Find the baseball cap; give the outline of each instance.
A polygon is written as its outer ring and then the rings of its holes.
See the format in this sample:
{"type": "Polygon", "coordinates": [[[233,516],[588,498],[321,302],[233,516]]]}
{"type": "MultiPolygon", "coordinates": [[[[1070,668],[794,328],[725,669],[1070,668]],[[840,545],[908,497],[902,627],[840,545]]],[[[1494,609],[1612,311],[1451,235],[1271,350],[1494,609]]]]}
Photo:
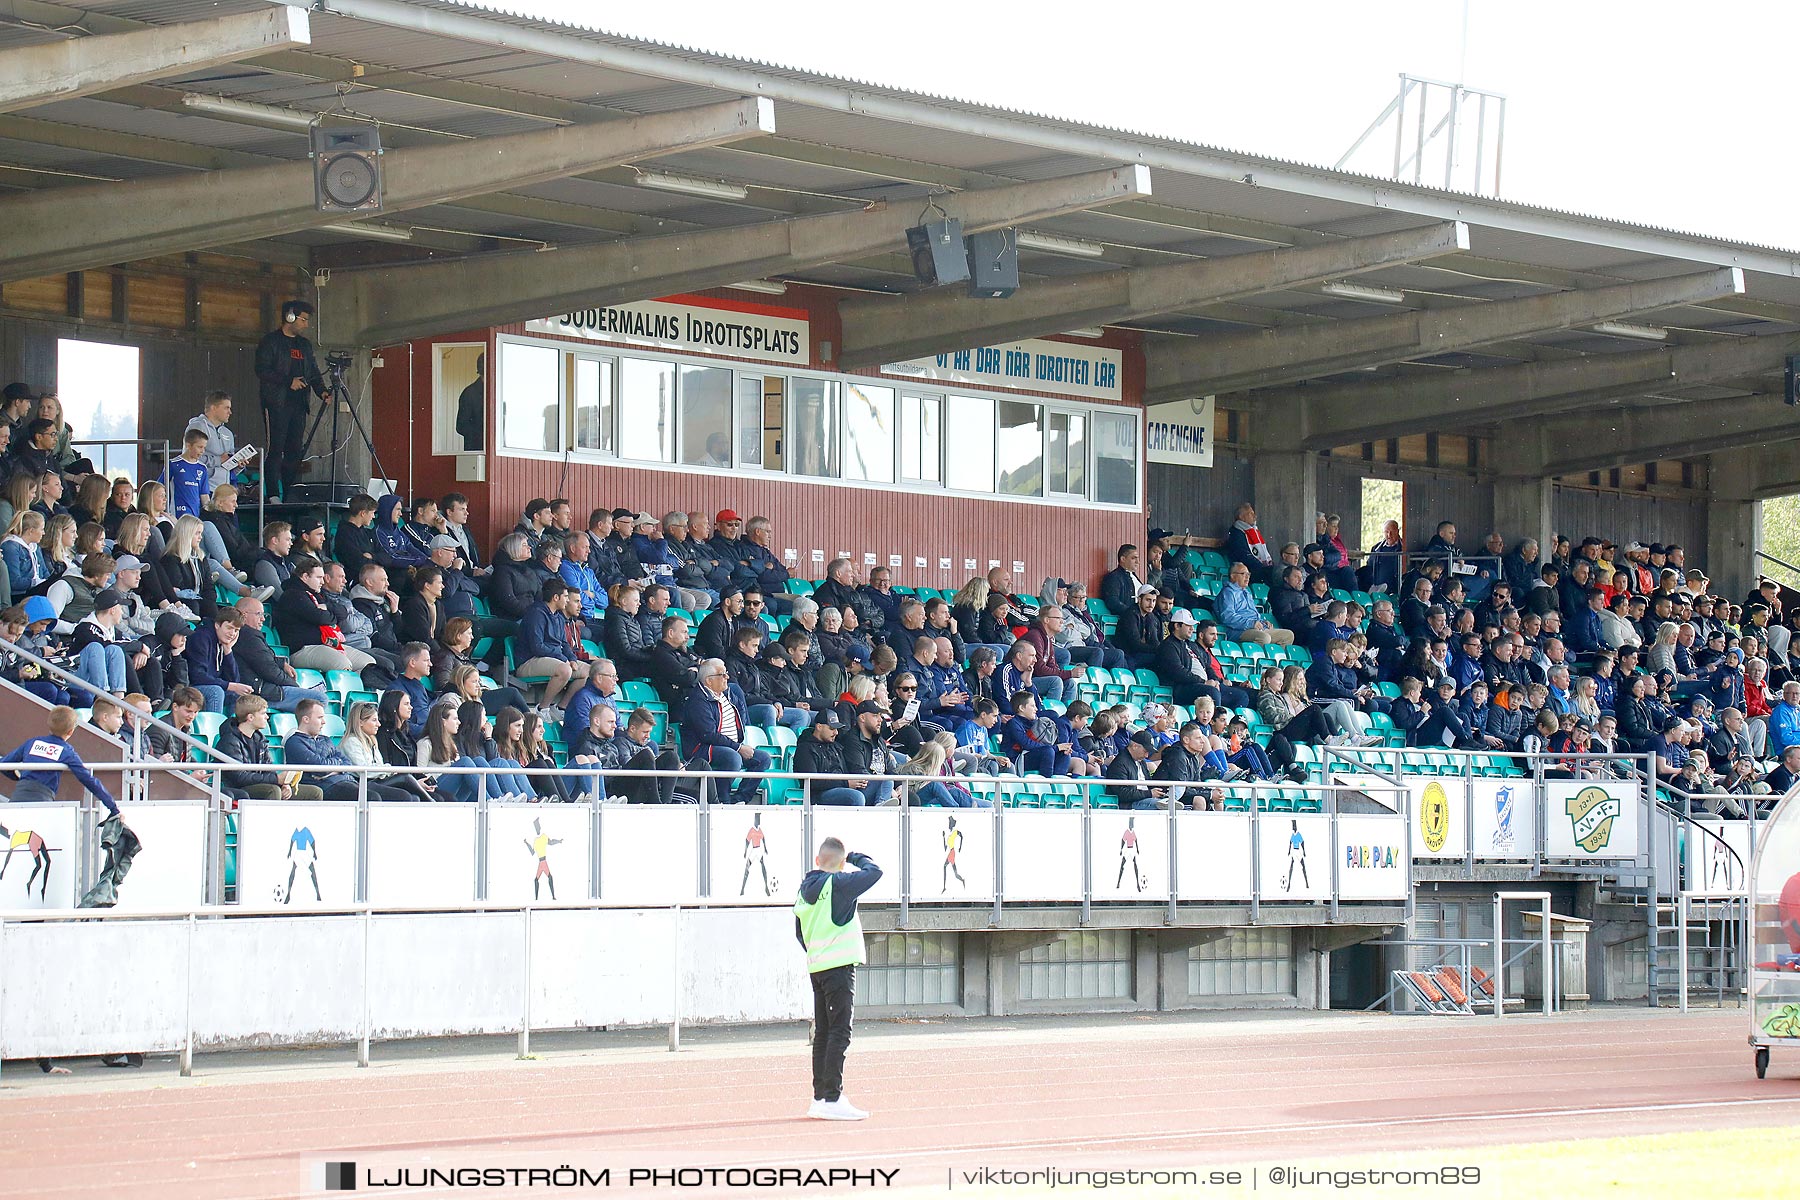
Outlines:
{"type": "Polygon", "coordinates": [[[1156,738],[1149,731],[1140,731],[1132,735],[1129,740],[1147,751],[1153,752],[1158,748],[1156,738]]]}
{"type": "Polygon", "coordinates": [[[296,536],[302,536],[315,530],[325,528],[324,522],[315,517],[301,519],[294,524],[293,531],[296,536]]]}
{"type": "Polygon", "coordinates": [[[1660,543],[1652,543],[1648,548],[1651,555],[1666,555],[1666,547],[1660,543]]]}
{"type": "Polygon", "coordinates": [[[117,607],[123,604],[123,595],[115,589],[109,588],[100,592],[96,597],[94,605],[94,611],[99,612],[110,608],[117,607]]]}
{"type": "Polygon", "coordinates": [[[1067,588],[1069,586],[1068,582],[1060,577],[1056,577],[1049,581],[1051,591],[1067,588]]]}
{"type": "Polygon", "coordinates": [[[1151,527],[1148,532],[1147,541],[1151,543],[1163,540],[1174,535],[1172,531],[1159,527],[1151,527]]]}
{"type": "Polygon", "coordinates": [[[1648,546],[1640,541],[1634,540],[1625,547],[1628,553],[1642,552],[1648,550],[1648,546]]]}
{"type": "Polygon", "coordinates": [[[734,510],[729,509],[719,510],[714,519],[715,524],[721,524],[726,522],[742,520],[734,510]]]}
{"type": "Polygon", "coordinates": [[[1184,608],[1177,608],[1170,615],[1170,624],[1192,626],[1196,623],[1192,612],[1184,608]]]}
{"type": "Polygon", "coordinates": [[[31,399],[35,400],[37,396],[30,386],[22,382],[15,381],[6,385],[4,389],[4,402],[10,402],[20,399],[31,399]]]}
{"type": "Polygon", "coordinates": [[[454,537],[444,534],[433,536],[429,543],[429,550],[434,551],[442,549],[457,550],[461,549],[461,543],[454,537]]]}
{"type": "Polygon", "coordinates": [[[1687,723],[1680,718],[1672,716],[1663,723],[1662,732],[1666,733],[1677,729],[1684,728],[1687,723]]]}
{"type": "Polygon", "coordinates": [[[649,525],[653,526],[657,526],[661,524],[660,520],[647,512],[641,512],[635,515],[635,524],[639,526],[649,525]]]}
{"type": "Polygon", "coordinates": [[[871,699],[863,701],[857,705],[855,711],[857,715],[871,713],[886,716],[886,712],[879,703],[871,699]]]}
{"type": "Polygon", "coordinates": [[[843,721],[835,709],[826,708],[819,715],[814,723],[815,725],[827,727],[835,730],[843,728],[843,721]]]}
{"type": "Polygon", "coordinates": [[[611,518],[616,521],[621,518],[635,518],[635,513],[629,508],[621,507],[617,507],[611,511],[611,518]]]}
{"type": "Polygon", "coordinates": [[[135,556],[127,554],[119,558],[115,564],[115,571],[120,572],[132,570],[140,570],[144,569],[144,563],[135,556]]]}
{"type": "Polygon", "coordinates": [[[1140,584],[1136,592],[1136,596],[1141,597],[1148,595],[1153,596],[1158,594],[1158,590],[1154,585],[1146,584],[1140,584]]]}
{"type": "Polygon", "coordinates": [[[1143,710],[1143,716],[1145,720],[1152,720],[1160,718],[1168,714],[1168,709],[1160,703],[1152,703],[1145,706],[1143,710]]]}
{"type": "Polygon", "coordinates": [[[720,590],[720,599],[723,600],[734,596],[742,596],[744,593],[744,587],[737,585],[728,585],[720,590]]]}

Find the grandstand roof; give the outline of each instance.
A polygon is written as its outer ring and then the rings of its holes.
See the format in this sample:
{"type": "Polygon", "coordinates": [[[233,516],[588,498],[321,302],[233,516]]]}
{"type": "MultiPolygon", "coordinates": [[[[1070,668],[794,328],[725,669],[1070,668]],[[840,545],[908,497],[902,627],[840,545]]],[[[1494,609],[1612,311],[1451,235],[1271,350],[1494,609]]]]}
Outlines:
{"type": "MultiPolygon", "coordinates": [[[[858,211],[879,200],[912,206],[934,191],[983,190],[1137,165],[1149,168],[1152,194],[1030,220],[1031,230],[1105,248],[1098,258],[1056,249],[1022,249],[1022,292],[1099,274],[1414,231],[1451,221],[1467,223],[1467,248],[1354,272],[1356,283],[1405,292],[1401,305],[1322,295],[1314,281],[1125,315],[1106,323],[1145,331],[1153,398],[1189,389],[1224,392],[1324,380],[1326,401],[1347,381],[1431,382],[1447,368],[1486,368],[1610,354],[1644,355],[1647,342],[1592,328],[1620,316],[1668,330],[1664,347],[1703,347],[1800,333],[1800,253],[1425,187],[838,78],[443,0],[322,0],[309,10],[310,43],[0,113],[0,197],[104,182],[110,186],[306,159],[305,129],[271,128],[266,115],[206,115],[182,102],[191,93],[313,115],[338,105],[380,120],[388,147],[430,147],[717,104],[748,96],[772,100],[774,131],[644,158],[656,170],[745,186],[743,199],[699,197],[641,187],[632,162],[379,215],[372,223],[412,232],[409,246],[316,226],[254,239],[258,255],[338,269],[424,256],[500,255],[858,211]],[[1209,366],[1204,347],[1231,335],[1286,339],[1296,330],[1418,314],[1466,328],[1500,303],[1693,276],[1711,269],[1703,288],[1643,292],[1572,316],[1565,308],[1456,337],[1421,332],[1417,345],[1358,354],[1277,352],[1287,369],[1265,375],[1255,345],[1209,366]],[[1718,267],[1742,270],[1742,289],[1723,283],[1718,267]]],[[[89,0],[79,8],[33,0],[0,0],[0,50],[270,10],[264,0],[89,0]]],[[[770,271],[768,275],[879,294],[915,291],[903,245],[770,271]]],[[[1761,357],[1748,368],[1699,376],[1708,392],[1667,382],[1660,402],[1765,393],[1769,367],[1761,357]]],[[[1604,403],[1649,401],[1614,382],[1604,403]]]]}

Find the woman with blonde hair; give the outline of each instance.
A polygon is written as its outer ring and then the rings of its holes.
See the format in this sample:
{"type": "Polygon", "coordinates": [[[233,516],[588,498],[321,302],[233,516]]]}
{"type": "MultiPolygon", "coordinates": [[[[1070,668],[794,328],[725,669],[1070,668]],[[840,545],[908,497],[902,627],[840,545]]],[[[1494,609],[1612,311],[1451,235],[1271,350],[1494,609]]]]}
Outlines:
{"type": "Polygon", "coordinates": [[[30,510],[39,499],[40,489],[36,475],[28,471],[16,474],[8,481],[4,495],[0,497],[0,536],[9,535],[16,532],[14,526],[20,514],[30,510]]]}
{"type": "Polygon", "coordinates": [[[951,755],[955,747],[954,734],[941,733],[922,742],[918,752],[895,769],[896,774],[922,776],[925,781],[913,786],[917,805],[954,808],[991,807],[991,802],[977,798],[957,779],[951,766],[951,755]]]}
{"type": "Polygon", "coordinates": [[[182,614],[193,620],[204,619],[210,622],[217,613],[217,605],[212,588],[205,578],[205,569],[200,542],[201,522],[196,516],[185,515],[176,520],[165,554],[155,563],[162,586],[174,608],[191,610],[182,614]]]}
{"type": "Polygon", "coordinates": [[[0,547],[0,555],[3,559],[12,602],[22,602],[25,597],[39,594],[47,588],[53,577],[43,554],[41,544],[45,526],[44,517],[39,513],[26,508],[15,516],[0,547]]]}
{"type": "Polygon", "coordinates": [[[77,524],[72,516],[66,513],[59,513],[48,519],[42,544],[46,562],[53,578],[61,576],[74,565],[76,553],[77,524]]]}
{"type": "Polygon", "coordinates": [[[1653,675],[1664,670],[1675,672],[1675,652],[1680,628],[1676,623],[1665,621],[1657,627],[1656,639],[1647,652],[1645,666],[1647,671],[1653,675]]]}
{"type": "Polygon", "coordinates": [[[1337,745],[1343,739],[1344,729],[1329,709],[1311,701],[1307,691],[1304,669],[1295,664],[1283,668],[1271,668],[1265,673],[1262,693],[1258,695],[1257,711],[1271,727],[1291,742],[1337,745]],[[1284,707],[1287,712],[1279,724],[1275,719],[1284,707]],[[1266,701],[1273,682],[1274,702],[1266,701]],[[1279,673],[1279,682],[1272,681],[1268,676],[1279,673]]]}

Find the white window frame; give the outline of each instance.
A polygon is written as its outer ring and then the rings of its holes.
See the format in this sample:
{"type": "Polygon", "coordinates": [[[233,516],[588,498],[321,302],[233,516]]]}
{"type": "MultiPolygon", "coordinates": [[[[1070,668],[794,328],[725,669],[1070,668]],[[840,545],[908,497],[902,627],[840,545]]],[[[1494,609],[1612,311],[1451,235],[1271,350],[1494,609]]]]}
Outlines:
{"type": "Polygon", "coordinates": [[[496,341],[489,365],[494,392],[486,441],[494,453],[509,456],[561,460],[568,449],[571,419],[567,393],[568,374],[566,361],[560,361],[555,372],[559,437],[563,445],[555,450],[542,450],[511,447],[505,441],[505,395],[503,390],[504,376],[505,345],[512,344],[533,347],[549,347],[567,352],[567,345],[550,339],[509,338],[496,341]]]}
{"type": "Polygon", "coordinates": [[[896,479],[900,485],[915,488],[928,488],[940,491],[945,488],[945,418],[946,404],[944,392],[902,387],[896,389],[898,400],[897,410],[896,453],[900,458],[896,471],[896,479]],[[918,399],[921,405],[921,432],[923,428],[923,413],[927,405],[935,403],[937,414],[935,479],[921,479],[910,473],[904,457],[905,423],[905,408],[907,399],[918,399]]]}
{"type": "MultiPolygon", "coordinates": [[[[1089,508],[1113,512],[1142,512],[1145,496],[1144,411],[1141,407],[975,387],[924,388],[902,378],[842,374],[831,371],[665,351],[659,348],[582,342],[537,335],[499,334],[491,351],[492,367],[504,356],[504,344],[519,343],[553,348],[563,353],[612,362],[615,409],[614,446],[619,447],[618,417],[623,408],[622,363],[625,357],[675,363],[674,445],[679,453],[682,415],[680,377],[682,365],[725,367],[733,372],[734,416],[737,380],[747,375],[783,378],[782,467],[778,470],[766,466],[741,468],[812,484],[892,492],[920,493],[1010,503],[1089,508]],[[794,468],[794,383],[800,379],[840,385],[860,383],[890,388],[895,394],[897,416],[905,393],[934,398],[939,402],[939,481],[920,481],[907,478],[900,460],[901,437],[895,433],[895,483],[884,483],[800,474],[794,468]],[[949,488],[947,446],[954,429],[953,400],[958,393],[993,403],[995,423],[993,478],[998,479],[998,403],[1015,402],[1037,404],[1044,409],[1045,495],[1021,496],[949,488]],[[1087,478],[1090,491],[1098,479],[1097,416],[1123,416],[1135,420],[1139,439],[1133,504],[1122,504],[1048,492],[1049,414],[1056,411],[1080,414],[1086,419],[1087,478]]],[[[566,366],[558,375],[564,445],[569,461],[632,466],[647,470],[717,476],[714,469],[574,447],[574,414],[568,390],[570,376],[566,366]]],[[[495,391],[490,416],[490,446],[497,456],[562,461],[566,454],[506,447],[499,427],[505,399],[495,370],[488,376],[495,391]]],[[[841,411],[838,422],[838,457],[841,468],[843,449],[841,411]]],[[[734,436],[732,450],[735,471],[740,459],[734,436]]]]}
{"type": "MultiPolygon", "coordinates": [[[[433,407],[432,452],[433,456],[453,456],[460,453],[481,453],[464,449],[455,428],[455,398],[450,399],[447,408],[440,408],[444,385],[444,360],[446,351],[476,349],[479,353],[487,350],[486,342],[468,341],[432,343],[432,403],[433,407]]],[[[492,447],[497,405],[484,404],[484,445],[492,447]]],[[[490,399],[498,399],[494,375],[486,375],[490,399]]]]}
{"type": "Polygon", "coordinates": [[[618,355],[610,352],[600,352],[579,348],[568,352],[568,360],[564,365],[565,384],[565,440],[572,456],[614,462],[618,461],[618,419],[621,403],[619,380],[618,355]],[[597,363],[612,397],[612,412],[609,427],[603,430],[603,439],[610,443],[611,449],[577,447],[577,411],[573,377],[577,361],[597,363]]]}

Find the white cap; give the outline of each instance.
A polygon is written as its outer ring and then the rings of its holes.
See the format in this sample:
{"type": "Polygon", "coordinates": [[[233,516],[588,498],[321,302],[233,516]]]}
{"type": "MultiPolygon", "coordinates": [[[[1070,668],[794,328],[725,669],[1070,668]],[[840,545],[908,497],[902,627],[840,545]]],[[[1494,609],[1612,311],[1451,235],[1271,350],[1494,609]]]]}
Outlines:
{"type": "Polygon", "coordinates": [[[1177,608],[1171,613],[1170,623],[1174,625],[1180,625],[1195,626],[1197,623],[1191,611],[1184,608],[1177,608]]]}

